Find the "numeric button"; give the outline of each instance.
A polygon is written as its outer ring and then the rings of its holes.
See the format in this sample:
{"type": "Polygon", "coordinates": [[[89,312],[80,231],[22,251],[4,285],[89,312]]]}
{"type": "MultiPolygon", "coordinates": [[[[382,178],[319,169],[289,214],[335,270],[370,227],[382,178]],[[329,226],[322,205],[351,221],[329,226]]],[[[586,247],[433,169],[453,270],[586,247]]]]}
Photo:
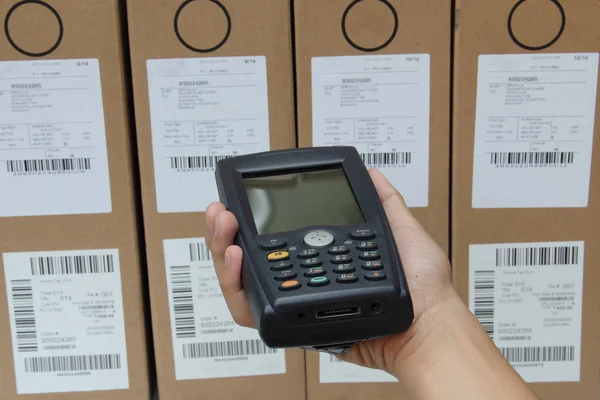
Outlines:
{"type": "Polygon", "coordinates": [[[311,258],[304,260],[301,264],[301,266],[305,268],[312,267],[316,267],[322,265],[322,261],[318,258],[311,258]]]}
{"type": "Polygon", "coordinates": [[[343,274],[336,278],[336,281],[339,283],[354,283],[358,281],[358,276],[354,273],[350,273],[348,274],[343,274]]]}
{"type": "Polygon", "coordinates": [[[297,277],[297,275],[294,271],[290,270],[286,270],[280,272],[275,275],[274,279],[278,281],[285,281],[293,279],[297,277]]]}
{"type": "Polygon", "coordinates": [[[326,271],[324,267],[315,267],[310,269],[304,273],[304,276],[309,277],[315,277],[323,275],[327,274],[326,273],[326,271]]]}
{"type": "Polygon", "coordinates": [[[350,255],[346,254],[343,255],[337,255],[333,257],[332,256],[331,263],[336,264],[345,264],[353,261],[350,255]]]}
{"type": "Polygon", "coordinates": [[[375,271],[383,269],[383,265],[381,261],[380,260],[376,260],[374,261],[368,261],[364,263],[361,267],[363,270],[371,271],[375,271]]]}
{"type": "Polygon", "coordinates": [[[343,245],[337,245],[339,246],[334,246],[329,249],[328,253],[331,255],[337,255],[348,254],[349,252],[349,250],[347,246],[343,245]]]}
{"type": "Polygon", "coordinates": [[[304,249],[306,250],[302,250],[298,253],[297,257],[301,259],[305,259],[319,256],[319,254],[317,250],[315,249],[304,249]]]}
{"type": "Polygon", "coordinates": [[[365,251],[376,250],[378,247],[374,241],[362,241],[357,245],[357,249],[361,251],[365,251]]]}
{"type": "Polygon", "coordinates": [[[359,258],[363,260],[376,260],[380,259],[380,255],[378,251],[367,251],[360,253],[359,258]]]}
{"type": "Polygon", "coordinates": [[[274,271],[281,271],[288,270],[292,268],[292,263],[289,261],[278,261],[280,262],[271,263],[271,270],[274,271]]]}
{"type": "Polygon", "coordinates": [[[355,267],[351,264],[343,264],[336,266],[333,270],[333,272],[340,274],[346,274],[350,273],[355,272],[355,267]]]}

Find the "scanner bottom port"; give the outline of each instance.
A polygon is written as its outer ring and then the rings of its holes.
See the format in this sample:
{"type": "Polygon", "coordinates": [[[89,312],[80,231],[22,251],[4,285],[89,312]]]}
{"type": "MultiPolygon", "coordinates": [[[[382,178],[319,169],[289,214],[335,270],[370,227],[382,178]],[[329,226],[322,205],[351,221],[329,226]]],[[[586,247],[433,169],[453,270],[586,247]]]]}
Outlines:
{"type": "Polygon", "coordinates": [[[361,307],[348,307],[346,308],[335,309],[318,311],[317,310],[315,318],[318,319],[328,319],[344,317],[361,315],[361,307]]]}

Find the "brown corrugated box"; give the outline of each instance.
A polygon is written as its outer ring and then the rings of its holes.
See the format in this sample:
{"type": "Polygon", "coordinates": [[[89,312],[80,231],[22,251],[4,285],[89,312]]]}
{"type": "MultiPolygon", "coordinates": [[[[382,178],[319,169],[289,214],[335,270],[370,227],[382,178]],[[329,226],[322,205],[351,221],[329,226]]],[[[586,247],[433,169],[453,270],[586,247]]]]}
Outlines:
{"type": "MultiPolygon", "coordinates": [[[[508,82],[533,82],[529,87],[537,88],[535,92],[518,89],[514,93],[514,99],[528,107],[528,98],[550,105],[538,110],[536,115],[554,116],[553,123],[560,127],[554,134],[565,135],[565,126],[560,125],[560,118],[578,114],[590,116],[594,113],[580,106],[575,112],[566,106],[550,108],[558,101],[556,94],[551,101],[544,94],[553,90],[550,85],[542,86],[536,82],[550,79],[558,85],[562,81],[591,81],[598,61],[592,61],[600,48],[600,32],[597,28],[597,22],[600,17],[600,4],[594,0],[570,1],[458,0],[456,8],[454,79],[452,226],[452,258],[455,284],[465,302],[469,301],[469,245],[579,241],[584,241],[580,377],[573,382],[560,382],[565,377],[558,376],[554,382],[531,383],[531,387],[544,399],[597,399],[600,362],[599,316],[600,302],[597,289],[600,279],[598,239],[600,235],[600,130],[597,121],[594,125],[589,198],[585,192],[580,201],[556,205],[565,193],[559,189],[554,195],[544,197],[550,202],[549,207],[525,208],[516,193],[513,201],[518,202],[511,208],[477,208],[473,207],[474,158],[478,86],[478,60],[481,55],[524,54],[534,55],[541,61],[545,54],[559,54],[563,63],[583,62],[586,67],[558,67],[566,70],[560,76],[559,72],[536,75],[529,66],[524,70],[513,70],[508,82]],[[582,73],[576,79],[571,73],[582,73]],[[593,71],[584,76],[586,68],[593,71]]],[[[570,184],[564,180],[553,180],[552,176],[537,179],[541,190],[570,184]]],[[[484,99],[487,90],[500,90],[507,82],[505,74],[497,73],[498,85],[482,88],[480,94],[484,99]]],[[[568,166],[569,158],[558,161],[573,169],[586,149],[575,151],[573,166],[568,166]]],[[[579,101],[578,96],[570,97],[574,91],[565,85],[564,97],[568,103],[579,101]]],[[[506,119],[496,126],[498,131],[513,132],[506,119]]],[[[575,129],[579,135],[584,130],[576,120],[572,119],[568,129],[575,129]]],[[[570,279],[569,274],[555,277],[559,283],[570,279]]],[[[593,85],[581,86],[581,92],[589,93],[593,85]]],[[[596,120],[599,111],[600,103],[595,102],[596,120]]],[[[579,171],[584,178],[589,166],[579,171]]],[[[515,106],[512,113],[523,115],[515,106]]],[[[594,104],[587,96],[585,104],[594,104]]],[[[482,109],[482,117],[489,115],[482,109]]],[[[534,152],[542,150],[518,150],[534,152]]],[[[528,134],[520,129],[522,135],[528,134]]],[[[506,158],[500,162],[508,163],[506,158]]]]}
{"type": "MultiPolygon", "coordinates": [[[[243,398],[252,399],[267,398],[278,392],[297,400],[305,398],[304,352],[294,349],[285,351],[285,373],[222,378],[197,378],[196,371],[184,371],[179,374],[193,374],[185,379],[177,379],[171,320],[164,242],[171,239],[201,238],[206,234],[204,208],[207,202],[206,191],[213,190],[210,200],[217,200],[213,169],[205,156],[217,154],[221,156],[231,155],[231,151],[215,145],[210,153],[195,152],[194,147],[185,145],[178,147],[185,155],[161,166],[163,175],[170,173],[168,168],[187,167],[208,170],[204,175],[197,171],[185,176],[175,174],[157,184],[155,163],[160,163],[163,156],[154,153],[153,135],[160,134],[165,118],[158,115],[168,107],[152,106],[152,99],[158,102],[162,96],[152,97],[154,93],[162,93],[168,99],[181,93],[191,93],[190,107],[198,111],[189,118],[222,118],[223,108],[214,107],[215,116],[207,116],[203,107],[240,101],[245,101],[239,109],[228,114],[228,119],[237,119],[254,109],[264,98],[245,98],[235,87],[252,86],[245,79],[255,73],[244,69],[248,65],[266,63],[266,79],[268,91],[268,129],[256,128],[257,136],[266,135],[270,150],[296,147],[294,124],[290,4],[279,0],[242,1],[192,1],[168,0],[154,1],[151,6],[143,0],[128,0],[128,8],[134,93],[149,274],[152,317],[160,399],[195,399],[199,397],[227,399],[243,398]],[[193,65],[185,77],[174,81],[173,85],[192,88],[179,91],[163,84],[158,92],[149,87],[148,70],[162,64],[166,58],[183,60],[178,65],[193,65]],[[220,77],[230,73],[236,60],[222,61],[231,57],[241,58],[243,64],[236,74],[220,77]],[[223,91],[215,85],[231,86],[229,94],[218,97],[223,91]],[[164,204],[157,200],[157,193],[165,200],[164,204]],[[197,196],[185,191],[198,190],[197,196]]],[[[201,121],[186,125],[187,121],[167,128],[185,143],[185,132],[196,138],[201,129],[217,129],[193,144],[208,143],[213,139],[218,141],[224,126],[238,133],[249,128],[252,121],[233,126],[229,121],[219,120],[209,127],[201,121]]],[[[183,73],[175,68],[171,71],[151,77],[152,85],[162,85],[160,79],[183,73]]],[[[258,371],[262,366],[252,364],[254,359],[250,357],[248,363],[258,371]]],[[[236,147],[237,141],[234,137],[228,144],[236,147]]],[[[176,112],[186,112],[184,106],[176,112]]]]}
{"type": "MultiPolygon", "coordinates": [[[[32,1],[4,1],[0,2],[0,18],[7,23],[9,37],[14,47],[4,35],[0,38],[0,63],[7,61],[21,61],[28,65],[35,63],[39,71],[53,68],[56,59],[67,65],[71,59],[83,60],[78,71],[89,71],[94,59],[98,60],[100,76],[104,119],[94,121],[105,126],[110,188],[108,198],[102,198],[103,205],[91,212],[72,213],[64,208],[57,212],[29,208],[28,196],[38,196],[37,207],[57,195],[55,187],[37,188],[29,183],[36,177],[25,174],[22,165],[13,164],[13,170],[24,174],[16,187],[0,189],[3,197],[16,196],[24,206],[17,211],[13,210],[7,214],[22,213],[22,216],[0,218],[0,253],[75,251],[105,249],[116,249],[120,262],[120,280],[123,302],[128,372],[127,389],[91,391],[91,387],[79,388],[79,392],[65,393],[71,389],[63,387],[64,392],[32,394],[28,398],[45,399],[147,399],[150,393],[144,310],[142,268],[139,254],[137,212],[134,187],[136,178],[132,146],[134,140],[130,125],[123,50],[121,5],[117,0],[76,2],[66,0],[32,1]]],[[[58,77],[65,75],[50,75],[44,80],[41,75],[32,75],[24,66],[2,81],[14,89],[0,91],[0,100],[7,107],[12,104],[15,113],[1,115],[0,125],[17,117],[21,126],[28,125],[33,130],[52,120],[68,136],[69,129],[51,116],[46,120],[28,119],[27,114],[50,104],[58,105],[52,94],[68,88],[58,77]],[[32,89],[23,96],[22,88],[32,89]],[[53,85],[54,93],[45,89],[53,85]]],[[[17,391],[10,320],[5,272],[6,266],[0,256],[0,359],[0,397],[5,400],[23,398],[17,391]]],[[[25,375],[30,389],[46,385],[48,373],[30,373],[25,375]]],[[[8,131],[21,132],[15,125],[3,125],[2,140],[5,150],[11,146],[15,137],[8,131]]],[[[84,208],[92,205],[81,187],[71,186],[68,191],[73,198],[85,200],[84,208]]],[[[98,154],[90,160],[91,169],[85,174],[91,182],[104,157],[98,154]]],[[[57,332],[70,323],[68,319],[55,321],[57,332]]],[[[79,139],[79,132],[71,132],[65,143],[79,139]]],[[[99,138],[105,132],[98,129],[92,131],[92,138],[99,138]]],[[[37,140],[38,149],[48,147],[32,134],[31,141],[37,140]]],[[[67,115],[70,122],[84,116],[67,115]]],[[[53,143],[52,148],[63,148],[63,143],[53,143]]],[[[44,347],[37,331],[38,348],[44,347]]],[[[97,148],[101,149],[105,139],[101,138],[97,148]]],[[[56,350],[50,354],[59,356],[62,351],[56,350]]],[[[25,367],[20,363],[15,368],[21,370],[25,367]]],[[[40,182],[53,176],[42,176],[40,182]]],[[[3,173],[8,167],[2,162],[3,173]]],[[[36,353],[27,352],[28,356],[34,357],[36,353]]],[[[89,276],[85,282],[95,282],[89,276]]],[[[54,378],[57,383],[66,378],[54,378]]],[[[5,175],[6,182],[13,178],[5,175]]],[[[35,290],[33,297],[41,295],[35,290]]],[[[11,158],[7,151],[3,156],[11,158]]]]}
{"type": "MultiPolygon", "coordinates": [[[[418,184],[429,183],[424,192],[425,200],[421,198],[411,202],[419,205],[411,210],[439,245],[447,252],[449,231],[449,129],[451,1],[433,0],[413,2],[368,0],[362,1],[340,0],[321,1],[315,0],[294,0],[294,8],[297,80],[298,125],[299,147],[334,144],[313,141],[313,84],[314,72],[312,68],[315,57],[354,56],[370,57],[369,60],[384,59],[384,67],[389,67],[383,55],[398,55],[406,72],[413,72],[409,62],[429,63],[429,100],[423,107],[429,114],[429,118],[421,116],[421,125],[406,123],[379,115],[381,124],[390,129],[396,129],[392,135],[419,135],[418,140],[429,134],[429,166],[427,172],[418,184]],[[397,29],[394,35],[394,11],[398,19],[397,29]]],[[[355,372],[352,378],[343,378],[349,383],[320,383],[319,354],[307,353],[308,399],[313,400],[319,399],[398,398],[402,386],[381,375],[371,376],[371,372],[355,372]],[[379,382],[368,383],[372,378],[379,382]],[[382,384],[381,379],[390,382],[382,384]]],[[[357,96],[351,91],[341,95],[335,90],[347,83],[371,84],[377,79],[375,75],[359,74],[346,70],[342,60],[338,76],[341,80],[328,82],[323,77],[324,87],[318,86],[317,91],[325,91],[325,97],[331,94],[342,102],[351,98],[350,102],[373,101],[370,90],[366,90],[357,96]],[[361,79],[369,77],[372,81],[361,79]]],[[[336,127],[329,131],[333,136],[349,127],[342,119],[358,118],[354,121],[368,131],[370,121],[360,119],[365,115],[337,114],[343,107],[323,116],[336,127]]],[[[398,91],[411,89],[402,78],[412,76],[410,73],[397,76],[393,82],[398,91]]],[[[379,105],[393,109],[394,101],[387,101],[381,96],[379,105]]],[[[414,163],[427,152],[422,149],[409,160],[414,163]]],[[[405,106],[401,102],[412,102],[410,95],[400,97],[399,109],[405,106]]],[[[323,72],[322,76],[337,73],[334,66],[323,72]]],[[[395,72],[392,68],[382,72],[381,88],[385,82],[385,71],[395,72]]],[[[412,121],[413,115],[405,115],[404,121],[412,121]]],[[[395,179],[395,185],[402,184],[402,179],[395,179]]],[[[388,151],[403,152],[402,147],[388,151]]],[[[403,113],[392,109],[392,113],[403,113]]],[[[423,99],[413,99],[419,103],[423,99]]]]}

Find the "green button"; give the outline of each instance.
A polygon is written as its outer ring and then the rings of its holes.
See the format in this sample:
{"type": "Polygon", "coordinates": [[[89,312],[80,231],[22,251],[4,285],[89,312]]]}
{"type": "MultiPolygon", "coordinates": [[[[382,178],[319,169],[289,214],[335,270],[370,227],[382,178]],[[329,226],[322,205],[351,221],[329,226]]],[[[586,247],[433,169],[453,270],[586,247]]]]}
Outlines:
{"type": "Polygon", "coordinates": [[[315,283],[319,283],[324,282],[328,280],[328,278],[324,276],[320,276],[322,277],[315,277],[311,279],[311,282],[315,283]]]}

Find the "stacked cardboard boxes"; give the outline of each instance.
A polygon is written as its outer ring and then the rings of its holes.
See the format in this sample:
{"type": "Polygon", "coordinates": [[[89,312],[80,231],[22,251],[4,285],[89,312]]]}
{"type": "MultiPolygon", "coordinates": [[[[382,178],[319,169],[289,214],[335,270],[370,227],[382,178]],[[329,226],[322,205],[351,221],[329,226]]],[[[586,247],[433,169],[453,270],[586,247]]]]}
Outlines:
{"type": "Polygon", "coordinates": [[[134,187],[136,162],[133,155],[124,61],[121,6],[117,0],[76,2],[66,0],[32,1],[9,1],[1,0],[0,15],[5,24],[6,37],[0,37],[0,326],[0,397],[7,400],[21,398],[26,394],[42,399],[148,399],[150,391],[146,339],[142,270],[139,256],[137,210],[134,187]]]}
{"type": "Polygon", "coordinates": [[[600,234],[600,129],[595,121],[599,106],[597,101],[599,33],[595,23],[600,16],[600,4],[591,0],[572,2],[551,0],[461,0],[457,1],[454,70],[453,183],[452,200],[452,257],[456,287],[506,357],[521,375],[543,399],[597,399],[600,362],[599,318],[600,304],[596,288],[600,281],[598,238],[600,234]]]}
{"type": "Polygon", "coordinates": [[[295,147],[292,50],[290,4],[278,0],[236,1],[194,1],[164,0],[153,2],[151,8],[144,0],[129,0],[128,5],[131,54],[147,253],[150,278],[150,294],[159,391],[161,398],[174,399],[221,398],[267,398],[280,391],[293,400],[305,399],[304,354],[299,350],[272,350],[265,347],[255,330],[241,328],[234,323],[222,297],[205,241],[205,210],[209,203],[218,199],[214,176],[216,160],[238,154],[295,147]]]}
{"type": "MultiPolygon", "coordinates": [[[[448,250],[449,222],[449,152],[451,16],[451,1],[431,0],[415,2],[369,0],[362,1],[340,0],[294,0],[294,9],[297,79],[298,134],[300,147],[319,146],[353,145],[361,152],[367,165],[379,168],[402,193],[408,205],[430,234],[444,250],[448,250]]],[[[313,400],[321,399],[396,398],[401,395],[401,386],[388,374],[347,364],[325,354],[307,353],[308,399],[313,400]]]]}

